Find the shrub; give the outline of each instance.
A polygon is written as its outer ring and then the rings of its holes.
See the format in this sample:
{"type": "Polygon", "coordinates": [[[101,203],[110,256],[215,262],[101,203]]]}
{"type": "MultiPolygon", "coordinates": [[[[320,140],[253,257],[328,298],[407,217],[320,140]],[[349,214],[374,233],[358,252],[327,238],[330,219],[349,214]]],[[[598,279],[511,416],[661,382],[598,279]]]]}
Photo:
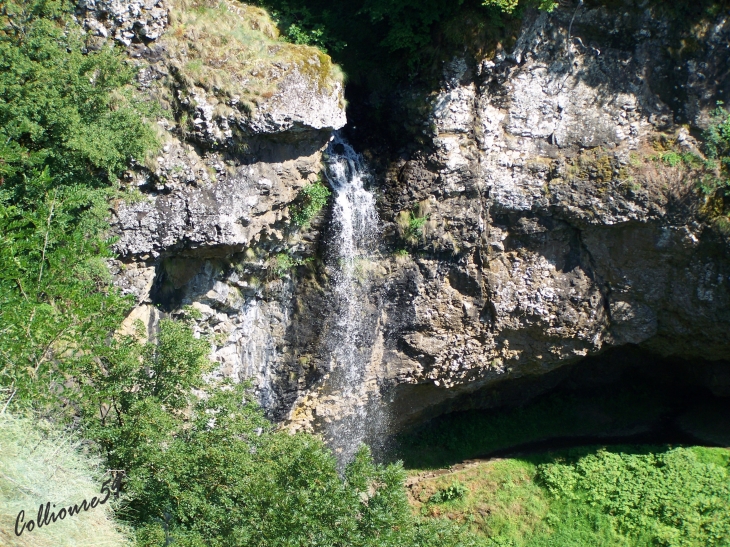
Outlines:
{"type": "Polygon", "coordinates": [[[447,487],[440,489],[430,497],[429,502],[434,503],[442,503],[457,500],[463,498],[468,491],[467,487],[459,481],[453,481],[452,484],[447,487]]]}
{"type": "Polygon", "coordinates": [[[423,236],[423,227],[428,219],[428,217],[424,216],[420,217],[412,212],[410,218],[408,222],[407,237],[415,239],[419,238],[423,236]]]}
{"type": "Polygon", "coordinates": [[[384,466],[374,464],[367,449],[362,447],[341,478],[333,454],[315,437],[305,434],[292,435],[272,428],[239,386],[226,391],[217,391],[208,398],[198,402],[186,426],[178,430],[150,463],[146,480],[130,483],[128,494],[135,509],[132,513],[140,529],[140,546],[163,545],[166,535],[179,546],[245,546],[400,547],[406,545],[467,545],[468,534],[455,525],[443,522],[439,527],[418,521],[411,513],[403,485],[405,474],[400,463],[384,466]],[[450,540],[438,543],[440,535],[450,540]]]}
{"type": "Polygon", "coordinates": [[[712,122],[703,135],[705,149],[708,159],[708,165],[710,172],[704,175],[698,183],[699,190],[707,196],[706,211],[715,224],[723,233],[727,233],[727,224],[730,219],[730,181],[730,113],[722,106],[722,102],[718,100],[718,106],[713,113],[712,122]]]}
{"type": "Polygon", "coordinates": [[[272,266],[274,274],[281,279],[286,276],[292,268],[306,264],[312,261],[312,258],[303,259],[294,257],[288,253],[280,253],[274,258],[272,266]]]}
{"type": "Polygon", "coordinates": [[[13,202],[10,191],[0,189],[0,334],[0,385],[14,394],[12,405],[48,408],[59,403],[61,394],[67,404],[76,390],[69,387],[68,378],[83,369],[96,367],[96,357],[108,350],[106,339],[120,324],[131,303],[110,286],[110,276],[103,260],[110,256],[109,242],[104,239],[109,192],[76,186],[56,186],[46,170],[38,177],[26,177],[22,190],[23,195],[36,197],[34,202],[25,199],[19,204],[13,202]]]}
{"type": "Polygon", "coordinates": [[[292,218],[295,224],[300,227],[307,227],[311,221],[326,205],[331,192],[320,180],[318,180],[306,186],[299,192],[298,200],[298,204],[292,206],[292,218]]]}
{"type": "Polygon", "coordinates": [[[730,161],[730,113],[723,106],[723,102],[718,100],[718,105],[712,115],[712,122],[705,132],[703,136],[707,153],[710,158],[721,160],[727,166],[730,161]]]}
{"type": "Polygon", "coordinates": [[[703,461],[694,449],[676,448],[665,452],[630,454],[601,450],[583,457],[572,463],[551,463],[538,466],[537,480],[556,498],[593,508],[613,522],[620,533],[638,539],[637,544],[677,546],[701,546],[725,545],[730,533],[730,474],[727,467],[712,461],[703,461]]]}
{"type": "Polygon", "coordinates": [[[86,53],[81,30],[73,16],[73,3],[60,0],[8,0],[0,10],[0,334],[0,385],[11,393],[13,405],[45,407],[64,398],[66,410],[80,384],[70,389],[68,378],[94,362],[109,336],[118,326],[131,303],[112,288],[105,262],[111,255],[107,238],[109,201],[116,195],[109,185],[131,159],[140,159],[157,144],[143,116],[152,109],[133,97],[132,83],[134,72],[121,52],[111,48],[86,53]]]}
{"type": "Polygon", "coordinates": [[[119,51],[109,48],[86,54],[80,27],[74,22],[71,3],[59,0],[10,0],[4,3],[0,17],[0,163],[0,175],[6,187],[21,187],[24,176],[47,167],[56,184],[83,184],[96,186],[114,178],[133,159],[141,161],[149,149],[156,145],[152,130],[143,120],[143,102],[131,100],[134,71],[119,51]]]}

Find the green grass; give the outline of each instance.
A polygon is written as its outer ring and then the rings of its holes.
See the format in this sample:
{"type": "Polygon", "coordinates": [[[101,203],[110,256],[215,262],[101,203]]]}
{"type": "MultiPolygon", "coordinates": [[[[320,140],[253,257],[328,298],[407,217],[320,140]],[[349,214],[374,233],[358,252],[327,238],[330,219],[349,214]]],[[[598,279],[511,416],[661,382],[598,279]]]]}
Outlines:
{"type": "Polygon", "coordinates": [[[322,92],[329,93],[344,77],[339,67],[333,64],[329,56],[320,50],[306,45],[289,43],[279,38],[279,31],[267,12],[251,5],[229,1],[211,2],[207,0],[173,0],[171,4],[169,29],[160,41],[175,56],[176,79],[187,87],[200,86],[218,97],[217,115],[226,117],[235,114],[235,109],[242,109],[244,113],[255,109],[257,105],[277,93],[279,84],[290,74],[297,71],[310,77],[312,85],[322,92]],[[239,97],[240,102],[231,103],[231,97],[239,97]]]}
{"type": "Polygon", "coordinates": [[[76,504],[100,494],[101,484],[110,477],[104,477],[104,468],[99,460],[84,454],[79,440],[62,433],[45,421],[0,413],[0,544],[9,547],[118,547],[130,545],[128,533],[114,520],[109,503],[28,532],[24,530],[19,538],[14,532],[17,515],[22,510],[26,512],[25,522],[36,519],[39,505],[50,502],[58,508],[76,504]]]}
{"type": "Polygon", "coordinates": [[[582,547],[587,546],[624,547],[698,547],[730,545],[730,451],[722,448],[652,446],[625,446],[612,448],[588,447],[515,459],[483,461],[444,475],[420,479],[410,490],[412,507],[424,516],[443,517],[466,524],[475,532],[485,537],[489,546],[532,547],[582,547]],[[439,500],[437,494],[456,481],[467,491],[463,496],[449,500],[439,500]]]}

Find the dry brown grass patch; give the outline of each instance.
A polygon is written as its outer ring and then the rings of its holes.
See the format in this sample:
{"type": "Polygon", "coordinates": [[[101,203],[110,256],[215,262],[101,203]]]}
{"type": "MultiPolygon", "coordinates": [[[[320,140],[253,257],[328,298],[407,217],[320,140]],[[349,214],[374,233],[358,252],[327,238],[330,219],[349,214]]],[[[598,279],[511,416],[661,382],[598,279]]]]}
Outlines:
{"type": "Polygon", "coordinates": [[[315,84],[322,90],[329,90],[335,82],[343,80],[342,72],[327,55],[313,47],[287,43],[280,39],[278,29],[267,13],[261,8],[225,1],[201,0],[173,0],[170,13],[170,30],[162,37],[162,42],[169,51],[177,80],[186,87],[200,87],[226,101],[234,97],[251,106],[274,95],[280,82],[295,70],[310,76],[315,84]]]}

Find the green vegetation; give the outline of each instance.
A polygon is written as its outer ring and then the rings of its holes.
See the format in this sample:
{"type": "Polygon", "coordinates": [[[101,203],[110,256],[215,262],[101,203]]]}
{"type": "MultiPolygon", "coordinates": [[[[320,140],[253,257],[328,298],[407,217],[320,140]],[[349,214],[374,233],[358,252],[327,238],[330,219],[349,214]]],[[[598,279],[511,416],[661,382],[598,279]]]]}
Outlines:
{"type": "Polygon", "coordinates": [[[101,485],[112,477],[104,474],[102,462],[84,451],[79,438],[61,431],[50,423],[36,416],[14,416],[7,412],[0,412],[0,545],[21,547],[72,547],[96,545],[119,547],[130,545],[128,531],[113,519],[111,508],[118,503],[112,496],[108,502],[95,508],[42,527],[35,526],[39,505],[50,501],[57,508],[77,505],[97,494],[102,500],[105,495],[100,493],[101,485]],[[34,521],[34,530],[24,529],[20,537],[13,534],[19,511],[25,511],[23,524],[34,521]]]}
{"type": "Polygon", "coordinates": [[[120,52],[108,48],[84,54],[83,34],[70,17],[70,3],[60,0],[10,0],[4,3],[0,17],[0,174],[4,190],[15,193],[16,199],[24,195],[31,201],[38,198],[38,194],[28,194],[24,180],[32,173],[39,173],[49,167],[54,186],[82,184],[93,187],[115,180],[116,175],[133,159],[140,161],[155,143],[152,131],[144,121],[140,100],[133,101],[131,87],[134,71],[120,52]]]}
{"type": "MultiPolygon", "coordinates": [[[[377,466],[364,447],[343,477],[337,474],[334,455],[315,437],[276,431],[265,419],[244,385],[216,384],[202,380],[210,368],[210,341],[195,338],[190,324],[163,319],[152,342],[143,342],[141,323],[136,336],[115,335],[133,302],[114,289],[106,262],[111,256],[108,238],[108,201],[119,197],[115,179],[132,159],[140,161],[157,146],[145,118],[151,111],[130,87],[134,74],[121,53],[111,48],[85,53],[82,33],[72,18],[72,3],[49,0],[15,0],[4,3],[0,12],[1,75],[0,86],[0,409],[0,470],[1,522],[13,524],[18,506],[30,510],[43,502],[78,502],[99,492],[101,478],[80,455],[77,441],[63,445],[59,436],[45,432],[43,423],[9,417],[32,410],[72,429],[83,438],[83,452],[102,454],[103,467],[123,471],[122,503],[116,514],[129,525],[139,546],[323,545],[330,546],[478,545],[469,534],[450,522],[413,518],[403,488],[404,471],[400,465],[377,466]]],[[[32,545],[125,544],[125,538],[101,509],[77,521],[67,520],[28,537],[32,545]]],[[[177,22],[172,34],[181,40],[221,41],[207,56],[223,51],[237,53],[239,45],[223,44],[227,29],[213,7],[195,5],[187,20],[177,22]]],[[[327,195],[321,183],[308,192],[303,215],[310,219],[327,195]]],[[[204,73],[211,60],[199,53],[185,60],[188,71],[204,73]]],[[[286,255],[276,258],[283,270],[299,262],[286,255]]],[[[13,527],[2,524],[3,544],[24,544],[4,535],[13,527]]]]}
{"type": "Polygon", "coordinates": [[[423,228],[428,218],[427,216],[420,217],[411,212],[406,233],[406,237],[410,239],[417,239],[423,237],[423,228]]]}
{"type": "Polygon", "coordinates": [[[453,481],[449,486],[440,489],[428,499],[430,503],[443,503],[452,501],[463,498],[468,491],[466,487],[460,481],[453,481]]]}
{"type": "MultiPolygon", "coordinates": [[[[483,5],[488,6],[494,6],[507,13],[513,12],[518,6],[519,0],[483,0],[483,5]]],[[[528,4],[542,10],[551,11],[558,5],[557,1],[551,0],[530,0],[528,4]]]]}
{"type": "MultiPolygon", "coordinates": [[[[134,94],[134,70],[113,46],[87,52],[83,35],[72,15],[73,3],[60,0],[7,0],[0,9],[0,395],[0,537],[3,544],[54,545],[123,544],[133,535],[137,546],[189,546],[466,547],[533,544],[588,545],[596,538],[670,545],[721,545],[728,536],[727,456],[715,451],[673,451],[627,455],[607,451],[522,464],[506,470],[485,520],[461,509],[476,506],[473,484],[466,478],[451,478],[428,493],[421,516],[411,513],[402,464],[376,465],[365,446],[340,476],[333,454],[315,436],[282,432],[266,420],[247,385],[208,381],[210,340],[195,337],[192,324],[163,318],[152,340],[117,332],[133,302],[114,289],[106,263],[112,256],[108,236],[108,200],[118,199],[117,178],[132,160],[141,161],[158,146],[147,120],[156,110],[134,94]],[[122,528],[101,508],[19,539],[7,535],[18,511],[44,503],[78,502],[99,492],[106,467],[124,471],[122,497],[115,509],[122,528]],[[51,417],[56,424],[16,416],[51,417]]],[[[322,86],[341,76],[324,53],[315,67],[303,62],[313,54],[302,45],[283,44],[264,11],[242,5],[181,0],[163,43],[178,55],[180,83],[206,86],[224,99],[250,75],[263,75],[242,100],[253,105],[276,86],[265,74],[274,63],[287,62],[316,73],[322,86]],[[248,26],[231,24],[233,8],[248,26]]],[[[293,1],[281,17],[295,17],[286,28],[291,41],[325,46],[345,56],[347,31],[358,17],[370,22],[351,34],[360,45],[375,44],[365,55],[414,53],[413,68],[435,61],[440,50],[430,46],[434,34],[456,41],[459,17],[474,15],[477,34],[492,24],[505,28],[516,2],[407,2],[365,1],[356,6],[310,2],[308,19],[293,1]]],[[[506,421],[452,423],[448,430],[417,434],[404,448],[409,460],[431,465],[515,442],[558,433],[579,434],[596,425],[588,419],[575,423],[576,402],[548,400],[534,410],[516,411],[531,424],[518,432],[506,421]]],[[[305,227],[327,202],[329,191],[320,181],[305,188],[292,219],[305,227]]],[[[709,138],[720,174],[727,168],[726,122],[721,120],[709,138]]],[[[621,398],[605,401],[604,409],[617,429],[637,422],[621,398]]],[[[421,237],[429,214],[420,206],[404,218],[404,235],[413,240],[421,237]]],[[[281,277],[305,261],[283,252],[275,257],[273,271],[281,277]]],[[[662,402],[647,398],[641,419],[660,411],[662,402]]]]}
{"type": "Polygon", "coordinates": [[[671,150],[662,152],[656,156],[656,160],[665,163],[671,167],[675,167],[682,164],[692,167],[701,167],[703,164],[703,160],[697,155],[691,152],[680,153],[674,150],[671,150]]]}
{"type": "Polygon", "coordinates": [[[678,151],[675,140],[664,139],[653,144],[659,153],[651,155],[649,159],[673,167],[682,167],[686,170],[692,170],[692,176],[697,182],[696,187],[705,199],[703,213],[722,233],[730,234],[730,114],[724,107],[720,100],[717,107],[712,113],[710,126],[703,133],[702,145],[705,158],[691,152],[678,151]]]}
{"type": "Polygon", "coordinates": [[[427,204],[419,204],[413,211],[401,211],[396,219],[396,223],[398,227],[401,236],[408,244],[414,244],[424,236],[424,227],[428,219],[427,204]]]}
{"type": "Polygon", "coordinates": [[[425,515],[447,517],[467,524],[474,532],[483,534],[490,546],[532,547],[545,546],[672,546],[726,546],[730,537],[730,451],[724,449],[623,446],[610,448],[583,448],[522,458],[479,462],[438,477],[421,479],[411,491],[413,505],[425,515]],[[466,492],[464,496],[435,502],[433,492],[441,492],[447,484],[455,481],[462,483],[466,492]]]}
{"type": "Polygon", "coordinates": [[[33,402],[37,408],[56,400],[58,390],[62,390],[68,376],[76,370],[96,367],[96,355],[106,351],[105,339],[121,322],[131,304],[110,287],[111,278],[104,261],[110,254],[104,235],[107,214],[106,191],[89,189],[82,186],[56,187],[46,168],[42,174],[24,180],[23,194],[37,196],[33,204],[26,199],[14,201],[7,189],[0,189],[0,334],[0,385],[16,397],[15,402],[33,402]]]}
{"type": "Polygon", "coordinates": [[[521,8],[528,6],[551,9],[557,4],[551,0],[523,0],[518,8],[518,0],[429,0],[425,2],[416,0],[358,0],[346,3],[334,3],[328,0],[258,0],[258,4],[268,9],[289,41],[315,45],[331,53],[337,62],[343,65],[351,82],[361,83],[368,82],[376,87],[387,86],[422,72],[428,72],[453,53],[453,48],[467,46],[471,49],[483,51],[495,47],[497,42],[507,34],[506,29],[519,19],[521,8]]]}
{"type": "Polygon", "coordinates": [[[582,457],[576,461],[549,463],[538,466],[537,479],[553,497],[561,502],[560,513],[571,514],[566,506],[577,505],[584,509],[576,515],[581,528],[588,529],[590,512],[602,515],[614,531],[636,544],[681,546],[702,545],[726,545],[730,537],[730,476],[728,468],[728,452],[724,450],[675,448],[666,451],[632,454],[603,450],[582,457]],[[719,457],[721,463],[705,460],[709,456],[712,461],[719,457]]]}
{"type": "Polygon", "coordinates": [[[41,409],[58,397],[74,370],[94,366],[96,356],[105,346],[104,341],[121,321],[130,303],[110,287],[111,279],[104,261],[111,255],[106,237],[109,198],[114,198],[116,177],[132,158],[140,160],[156,146],[152,131],[143,119],[149,110],[141,100],[132,101],[133,92],[130,86],[134,73],[120,52],[110,49],[85,54],[81,31],[70,16],[72,4],[60,1],[25,0],[5,2],[0,15],[0,226],[0,384],[18,404],[34,404],[41,409]]]}
{"type": "Polygon", "coordinates": [[[160,40],[180,60],[173,75],[175,82],[169,82],[173,88],[182,84],[183,88],[203,87],[221,101],[216,107],[216,115],[227,116],[235,113],[231,100],[234,96],[238,97],[236,108],[248,113],[261,102],[273,96],[282,80],[295,70],[312,76],[312,82],[327,90],[343,78],[341,71],[325,52],[303,45],[306,41],[294,40],[294,44],[279,39],[279,31],[264,9],[241,3],[229,1],[211,2],[207,0],[174,0],[170,16],[170,29],[160,40]]]}
{"type": "Polygon", "coordinates": [[[328,187],[323,184],[321,180],[317,181],[309,184],[300,191],[297,200],[297,204],[291,207],[291,213],[292,219],[297,226],[307,228],[311,221],[326,205],[331,192],[328,187]]]}
{"type": "Polygon", "coordinates": [[[713,113],[712,123],[704,134],[704,143],[709,165],[711,172],[703,177],[699,185],[700,190],[707,198],[706,211],[715,224],[723,233],[730,234],[730,113],[723,106],[723,102],[718,102],[718,106],[713,113]]]}
{"type": "Polygon", "coordinates": [[[280,278],[285,277],[293,268],[310,263],[313,259],[312,257],[304,259],[295,257],[287,252],[285,253],[280,253],[275,256],[271,267],[275,275],[280,278]]]}
{"type": "Polygon", "coordinates": [[[709,157],[720,161],[725,168],[730,167],[730,113],[723,106],[723,102],[718,100],[718,105],[716,109],[713,113],[712,123],[704,135],[705,145],[709,157]]]}

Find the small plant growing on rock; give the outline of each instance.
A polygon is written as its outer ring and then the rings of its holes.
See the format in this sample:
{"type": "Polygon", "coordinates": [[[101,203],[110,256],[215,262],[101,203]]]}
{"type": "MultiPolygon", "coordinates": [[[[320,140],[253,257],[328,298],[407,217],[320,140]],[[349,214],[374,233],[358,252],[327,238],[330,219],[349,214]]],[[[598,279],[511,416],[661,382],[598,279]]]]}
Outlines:
{"type": "Polygon", "coordinates": [[[306,264],[313,260],[312,257],[304,259],[294,257],[287,252],[283,253],[279,253],[275,258],[273,262],[273,271],[277,277],[282,278],[287,275],[292,268],[306,264]]]}
{"type": "Polygon", "coordinates": [[[428,203],[422,203],[410,211],[401,211],[396,220],[400,233],[404,240],[412,244],[416,243],[417,240],[423,237],[424,233],[424,227],[428,219],[428,203]]]}
{"type": "Polygon", "coordinates": [[[423,233],[423,227],[428,218],[427,216],[421,217],[417,216],[412,212],[408,224],[408,235],[414,238],[418,238],[422,237],[423,233]]]}
{"type": "Polygon", "coordinates": [[[315,216],[324,208],[331,193],[319,178],[317,181],[303,188],[300,192],[298,198],[299,204],[292,207],[292,218],[295,224],[300,227],[307,227],[315,216]]]}
{"type": "Polygon", "coordinates": [[[726,234],[730,233],[730,176],[730,112],[724,108],[722,102],[718,100],[718,106],[713,113],[712,124],[704,133],[705,149],[708,159],[707,166],[711,172],[706,174],[700,181],[698,185],[699,190],[708,197],[705,209],[721,232],[726,234]]]}

